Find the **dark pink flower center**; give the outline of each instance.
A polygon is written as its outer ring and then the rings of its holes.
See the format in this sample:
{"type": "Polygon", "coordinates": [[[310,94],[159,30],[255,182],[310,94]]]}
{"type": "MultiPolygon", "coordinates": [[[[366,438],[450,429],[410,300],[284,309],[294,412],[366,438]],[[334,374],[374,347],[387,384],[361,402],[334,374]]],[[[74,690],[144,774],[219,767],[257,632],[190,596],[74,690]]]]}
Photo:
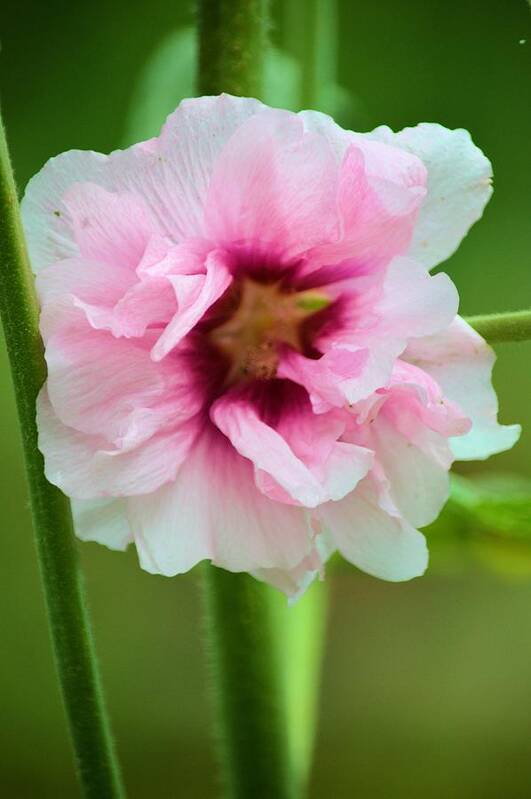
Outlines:
{"type": "Polygon", "coordinates": [[[308,321],[329,306],[331,301],[324,293],[312,290],[302,292],[284,288],[281,283],[261,283],[248,277],[236,282],[223,299],[207,335],[211,344],[228,358],[230,365],[226,378],[226,385],[252,379],[266,380],[275,378],[282,348],[288,346],[305,353],[311,341],[308,336],[308,321]]]}

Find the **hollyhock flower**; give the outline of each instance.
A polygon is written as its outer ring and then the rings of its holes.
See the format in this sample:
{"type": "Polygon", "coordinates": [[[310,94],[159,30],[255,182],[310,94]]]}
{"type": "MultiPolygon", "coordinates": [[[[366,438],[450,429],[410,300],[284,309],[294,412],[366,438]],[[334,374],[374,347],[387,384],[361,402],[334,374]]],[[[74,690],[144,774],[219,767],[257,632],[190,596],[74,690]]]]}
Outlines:
{"type": "Polygon", "coordinates": [[[454,458],[483,458],[513,445],[519,429],[496,424],[497,401],[489,379],[494,356],[483,340],[457,315],[458,295],[448,276],[427,271],[450,255],[479,216],[491,192],[489,163],[466,132],[425,123],[396,134],[385,126],[365,135],[345,131],[321,113],[276,111],[254,100],[223,95],[184,101],[166,123],[159,137],[111,155],[72,151],[51,160],[29,184],[22,210],[41,304],[48,377],[38,402],[38,423],[48,479],[72,498],[78,536],[121,550],[134,542],[143,569],[168,576],[186,571],[203,558],[232,571],[248,571],[294,595],[305,587],[334,549],[366,572],[392,581],[421,575],[428,564],[425,538],[418,530],[435,519],[448,495],[448,471],[454,458]]]}

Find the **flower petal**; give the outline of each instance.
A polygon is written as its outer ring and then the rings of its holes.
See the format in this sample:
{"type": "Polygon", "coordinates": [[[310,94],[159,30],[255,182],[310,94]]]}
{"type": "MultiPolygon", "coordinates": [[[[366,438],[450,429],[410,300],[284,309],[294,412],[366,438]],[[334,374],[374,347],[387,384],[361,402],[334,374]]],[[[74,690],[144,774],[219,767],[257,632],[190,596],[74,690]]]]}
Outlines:
{"type": "Polygon", "coordinates": [[[292,499],[306,507],[314,507],[326,499],[324,489],[308,467],[297,457],[281,435],[261,420],[250,402],[245,399],[235,399],[226,394],[216,401],[211,408],[211,418],[216,425],[230,440],[237,452],[254,463],[256,469],[268,473],[283,488],[292,499]]]}
{"type": "Polygon", "coordinates": [[[61,423],[48,399],[47,391],[42,389],[37,405],[37,416],[39,431],[39,447],[45,458],[45,471],[47,479],[71,497],[79,499],[90,499],[109,496],[130,496],[153,492],[166,482],[174,479],[179,468],[189,452],[200,429],[196,418],[173,429],[156,434],[135,448],[118,450],[111,448],[106,440],[100,436],[84,434],[61,423]]]}
{"type": "Polygon", "coordinates": [[[186,362],[159,367],[150,358],[148,346],[144,343],[114,337],[107,331],[94,330],[83,320],[63,327],[48,339],[46,353],[48,368],[47,390],[55,412],[64,424],[88,435],[98,435],[119,448],[125,448],[148,438],[155,432],[171,423],[188,418],[198,412],[202,399],[194,387],[186,362]]]}
{"type": "Polygon", "coordinates": [[[75,498],[71,503],[75,529],[77,537],[84,541],[93,541],[104,545],[111,549],[124,551],[133,540],[126,515],[126,504],[124,499],[106,498],[80,500],[75,498]]]}
{"type": "MultiPolygon", "coordinates": [[[[440,463],[446,453],[446,439],[423,427],[420,420],[416,423],[415,436],[411,438],[401,433],[389,417],[389,402],[380,413],[372,426],[372,442],[378,464],[382,467],[388,486],[390,495],[398,511],[413,527],[422,527],[431,523],[439,514],[448,497],[449,489],[448,462],[440,463]],[[444,449],[444,453],[439,453],[440,448],[444,449]]],[[[399,414],[408,414],[407,409],[400,402],[399,414]]]]}
{"type": "Polygon", "coordinates": [[[386,142],[418,156],[428,168],[428,196],[421,209],[408,255],[430,268],[445,260],[455,251],[470,228],[480,218],[492,192],[492,169],[489,161],[478,147],[474,145],[468,132],[462,129],[450,130],[438,124],[424,123],[395,133],[383,125],[366,136],[386,142]]]}
{"type": "Polygon", "coordinates": [[[73,184],[62,197],[62,205],[66,210],[71,227],[74,240],[82,257],[109,264],[135,269],[141,260],[151,236],[157,229],[156,222],[144,200],[139,196],[126,192],[120,194],[111,192],[96,184],[88,182],[73,184]]]}
{"type": "Polygon", "coordinates": [[[382,335],[388,334],[396,337],[407,338],[427,335],[446,328],[454,318],[458,310],[459,297],[455,286],[447,274],[440,273],[432,277],[425,267],[409,258],[397,257],[390,264],[383,287],[383,296],[373,309],[378,318],[378,332],[382,335]]]}
{"type": "Polygon", "coordinates": [[[362,135],[343,130],[327,116],[316,112],[303,112],[299,115],[303,120],[306,128],[318,134],[327,144],[335,155],[339,170],[337,204],[340,221],[340,233],[334,240],[308,251],[305,262],[299,271],[307,281],[313,272],[321,273],[323,267],[351,260],[351,271],[355,274],[362,267],[366,275],[368,268],[376,270],[386,265],[393,256],[403,254],[409,246],[419,208],[425,197],[426,169],[417,157],[381,142],[371,141],[362,135]]]}
{"type": "Polygon", "coordinates": [[[495,359],[494,352],[481,337],[459,316],[444,332],[411,341],[404,355],[404,359],[424,370],[433,377],[440,386],[445,396],[458,405],[472,421],[472,428],[468,434],[450,440],[455,457],[460,460],[483,459],[512,447],[518,439],[521,429],[519,425],[500,425],[497,421],[498,401],[490,378],[495,359]]]}
{"type": "Polygon", "coordinates": [[[153,348],[152,353],[153,360],[160,361],[189,333],[205,314],[208,310],[225,292],[232,282],[232,276],[229,269],[227,256],[223,251],[215,250],[208,254],[205,264],[206,274],[202,275],[193,274],[189,275],[168,276],[176,294],[178,307],[176,312],[153,348]]]}
{"type": "MultiPolygon", "coordinates": [[[[150,199],[159,217],[170,221],[169,234],[179,237],[204,234],[204,207],[214,168],[224,147],[234,133],[245,121],[266,107],[258,100],[222,94],[221,95],[183,100],[175,111],[168,118],[161,132],[158,149],[158,158],[153,170],[153,181],[149,190],[150,199]]],[[[226,185],[225,190],[230,191],[232,187],[226,185]]]]}
{"type": "Polygon", "coordinates": [[[292,569],[313,549],[313,534],[306,511],[302,508],[274,502],[256,490],[251,462],[236,453],[226,438],[214,429],[209,429],[199,438],[179,472],[175,481],[149,496],[133,498],[128,501],[128,516],[142,567],[150,572],[171,575],[186,571],[202,559],[209,559],[215,564],[231,571],[252,571],[259,568],[292,569]]]}
{"type": "Polygon", "coordinates": [[[337,169],[333,156],[324,140],[313,134],[305,133],[302,122],[297,115],[286,111],[266,109],[244,122],[227,143],[216,164],[209,189],[205,212],[208,234],[222,244],[247,242],[285,260],[296,256],[304,249],[337,234],[338,222],[335,207],[337,169]]]}
{"type": "Polygon", "coordinates": [[[372,483],[372,478],[367,477],[354,492],[339,502],[328,503],[319,508],[318,514],[336,546],[345,558],[362,570],[374,576],[391,581],[404,581],[423,574],[427,566],[428,556],[425,538],[396,512],[392,514],[383,509],[379,503],[377,492],[372,483]]]}
{"type": "Polygon", "coordinates": [[[203,206],[214,163],[225,143],[244,120],[264,107],[258,100],[221,95],[183,101],[166,122],[159,138],[138,144],[123,151],[116,151],[107,156],[99,153],[72,150],[49,160],[43,168],[28,184],[22,205],[22,215],[33,269],[37,271],[53,262],[79,254],[71,221],[62,199],[74,184],[92,183],[117,194],[127,193],[144,198],[160,233],[166,233],[175,241],[187,235],[201,235],[203,228],[203,206]]]}

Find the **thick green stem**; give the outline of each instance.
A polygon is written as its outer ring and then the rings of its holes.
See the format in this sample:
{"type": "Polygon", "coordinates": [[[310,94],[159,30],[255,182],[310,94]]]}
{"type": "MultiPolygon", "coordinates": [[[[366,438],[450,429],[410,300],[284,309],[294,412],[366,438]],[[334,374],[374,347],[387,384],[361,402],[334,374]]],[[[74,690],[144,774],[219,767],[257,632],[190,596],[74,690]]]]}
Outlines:
{"type": "Polygon", "coordinates": [[[293,607],[287,607],[285,597],[277,592],[272,596],[276,630],[280,642],[281,672],[284,686],[287,720],[288,743],[292,773],[297,790],[304,795],[310,775],[317,723],[319,690],[321,679],[323,644],[325,637],[329,595],[327,582],[316,581],[293,607]]]}
{"type": "MultiPolygon", "coordinates": [[[[317,699],[327,603],[325,586],[314,586],[295,608],[287,608],[284,597],[245,574],[231,574],[206,564],[204,577],[207,637],[213,683],[217,700],[217,725],[220,759],[228,797],[236,799],[286,799],[303,793],[308,778],[314,739],[317,699]]],[[[262,0],[199,0],[199,72],[198,89],[201,94],[226,92],[260,97],[262,92],[262,70],[267,28],[267,4],[262,0]]],[[[305,56],[304,102],[312,107],[325,70],[335,66],[335,40],[332,27],[329,39],[334,41],[316,71],[311,64],[318,51],[317,39],[305,56]]],[[[308,37],[317,37],[317,19],[326,12],[326,0],[312,0],[308,37]]],[[[303,19],[310,10],[303,8],[303,19]]]]}
{"type": "MultiPolygon", "coordinates": [[[[245,574],[233,574],[204,564],[204,585],[207,645],[216,700],[218,749],[226,796],[232,799],[288,799],[295,795],[290,765],[284,694],[279,661],[279,637],[274,629],[270,588],[245,574]]],[[[201,94],[217,94],[224,91],[234,94],[260,97],[262,90],[262,72],[267,35],[267,3],[263,0],[200,0],[198,5],[199,17],[199,66],[198,89],[201,94]]]]}
{"type": "Polygon", "coordinates": [[[491,344],[531,340],[531,310],[521,310],[521,311],[465,317],[466,321],[484,338],[491,344]]]}
{"type": "Polygon", "coordinates": [[[288,740],[279,663],[278,639],[273,633],[269,588],[247,574],[234,574],[205,564],[204,587],[207,637],[211,670],[216,700],[218,744],[226,796],[232,799],[287,799],[295,795],[288,759],[288,740]]]}
{"type": "Polygon", "coordinates": [[[198,6],[199,44],[199,59],[198,92],[203,95],[218,94],[222,92],[243,96],[261,97],[262,91],[262,77],[268,25],[268,0],[199,0],[198,6]]]}
{"type": "Polygon", "coordinates": [[[45,378],[46,370],[38,327],[38,310],[20,220],[16,190],[3,127],[0,119],[0,309],[11,366],[21,430],[37,548],[58,674],[70,727],[83,795],[89,799],[112,799],[123,795],[120,778],[104,708],[74,535],[68,499],[45,479],[43,458],[38,449],[35,410],[36,397],[45,378]]]}

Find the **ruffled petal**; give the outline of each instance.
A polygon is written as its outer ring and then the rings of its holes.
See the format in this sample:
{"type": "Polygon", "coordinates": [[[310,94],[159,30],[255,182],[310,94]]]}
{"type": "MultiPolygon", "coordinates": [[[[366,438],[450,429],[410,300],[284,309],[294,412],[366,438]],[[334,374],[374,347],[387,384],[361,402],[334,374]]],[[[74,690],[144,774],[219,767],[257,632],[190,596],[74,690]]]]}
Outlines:
{"type": "Polygon", "coordinates": [[[405,359],[431,375],[441,387],[444,395],[459,406],[472,423],[472,428],[467,434],[451,440],[452,451],[458,460],[483,459],[512,447],[518,439],[521,431],[520,425],[500,425],[497,421],[498,401],[490,379],[496,355],[487,344],[464,320],[457,318],[444,332],[424,338],[412,340],[404,354],[405,359]]]}
{"type": "Polygon", "coordinates": [[[140,445],[130,449],[119,449],[110,447],[108,442],[100,436],[84,434],[61,423],[48,399],[47,391],[42,389],[37,405],[37,418],[39,430],[39,448],[45,457],[45,471],[47,479],[71,497],[79,499],[93,499],[99,497],[126,497],[153,492],[166,482],[174,479],[179,468],[189,452],[200,429],[199,421],[194,418],[179,426],[154,435],[140,445]]]}
{"type": "Polygon", "coordinates": [[[72,150],[49,160],[41,170],[28,183],[21,206],[21,211],[32,267],[35,272],[59,260],[79,256],[79,250],[75,240],[73,228],[66,208],[63,203],[64,194],[74,184],[88,181],[97,182],[108,189],[112,188],[106,174],[107,156],[95,152],[72,150]]]}
{"type": "Polygon", "coordinates": [[[211,409],[211,418],[216,425],[228,438],[236,450],[241,455],[253,462],[256,469],[270,475],[279,486],[296,502],[306,507],[314,507],[327,499],[324,489],[312,472],[296,455],[281,435],[260,419],[258,414],[249,401],[225,395],[214,403],[211,409]]]}
{"type": "MultiPolygon", "coordinates": [[[[400,515],[415,527],[422,527],[429,524],[437,518],[448,497],[449,491],[449,456],[446,439],[423,426],[421,420],[416,420],[411,436],[405,435],[393,422],[388,403],[372,425],[371,443],[374,449],[377,462],[382,469],[387,482],[390,496],[400,515]]],[[[401,402],[398,413],[411,416],[401,402]]]]}
{"type": "Polygon", "coordinates": [[[350,349],[337,347],[330,350],[317,359],[311,359],[292,349],[286,349],[283,353],[277,372],[278,376],[289,379],[304,387],[308,392],[315,413],[322,413],[333,407],[340,407],[357,401],[361,396],[365,396],[374,389],[374,379],[369,379],[368,386],[362,384],[361,376],[366,374],[366,367],[370,357],[369,349],[363,347],[350,349]]]}
{"type": "Polygon", "coordinates": [[[326,142],[316,135],[304,132],[302,121],[295,114],[285,111],[266,109],[244,122],[233,135],[221,153],[215,167],[208,193],[205,214],[207,234],[223,245],[244,243],[258,247],[272,257],[287,260],[295,257],[305,248],[337,236],[338,222],[335,206],[335,197],[337,189],[337,167],[326,142]]]}
{"type": "Polygon", "coordinates": [[[440,273],[432,277],[425,267],[409,258],[397,257],[390,264],[383,286],[383,295],[372,310],[377,319],[377,332],[383,336],[388,335],[403,338],[417,337],[437,332],[447,327],[456,315],[459,301],[458,291],[448,275],[440,273]]]}
{"type": "Polygon", "coordinates": [[[175,481],[150,496],[134,498],[128,501],[128,516],[142,567],[150,572],[171,575],[186,571],[202,559],[210,559],[214,564],[235,572],[262,569],[290,569],[296,567],[313,548],[313,533],[307,513],[303,508],[277,503],[256,490],[251,462],[237,454],[224,436],[214,429],[209,429],[201,436],[180,470],[175,481]]]}
{"type": "Polygon", "coordinates": [[[438,124],[423,123],[396,133],[383,126],[366,135],[417,155],[428,169],[428,196],[421,209],[415,229],[409,255],[430,268],[445,260],[455,251],[470,228],[480,218],[492,192],[492,169],[489,161],[478,147],[474,145],[468,132],[462,129],[450,130],[438,124]]]}
{"type": "Polygon", "coordinates": [[[109,308],[119,301],[135,281],[135,277],[131,270],[125,267],[116,266],[110,269],[108,264],[78,257],[61,260],[43,269],[37,274],[36,283],[40,304],[44,305],[58,297],[63,296],[74,297],[88,306],[96,306],[104,308],[109,308]]]}
{"type": "Polygon", "coordinates": [[[367,397],[374,391],[387,385],[396,359],[405,349],[408,339],[447,327],[456,314],[458,302],[457,292],[451,280],[444,273],[431,277],[426,268],[407,258],[397,257],[391,262],[381,291],[370,306],[364,299],[361,308],[356,295],[352,301],[348,297],[339,324],[329,328],[313,342],[324,354],[319,358],[308,358],[293,350],[286,349],[279,364],[278,375],[293,380],[307,389],[315,411],[320,413],[334,407],[354,404],[367,397]]]}
{"type": "Polygon", "coordinates": [[[170,275],[168,279],[172,284],[177,300],[178,309],[153,348],[152,356],[155,361],[160,361],[186,336],[201,319],[212,305],[221,297],[231,284],[233,278],[229,269],[227,255],[222,251],[215,250],[208,255],[205,264],[206,273],[174,276],[170,275]]]}
{"type": "MultiPolygon", "coordinates": [[[[150,201],[160,219],[169,220],[168,230],[171,236],[178,237],[204,235],[204,209],[213,172],[223,149],[231,137],[248,119],[266,108],[262,103],[254,99],[222,94],[218,96],[210,96],[183,100],[166,121],[158,141],[158,158],[153,167],[153,180],[149,190],[150,201]]],[[[226,185],[225,190],[229,191],[233,188],[226,185]]]]}
{"type": "Polygon", "coordinates": [[[195,386],[186,359],[161,368],[152,362],[147,343],[113,337],[108,331],[93,330],[86,322],[78,320],[73,324],[63,327],[48,339],[46,353],[48,368],[47,389],[54,411],[64,424],[88,435],[97,435],[118,448],[131,447],[148,438],[159,429],[186,419],[198,412],[204,400],[195,386]]]}
{"type": "Polygon", "coordinates": [[[49,160],[43,168],[28,184],[22,205],[22,214],[32,265],[35,271],[64,258],[76,257],[79,253],[74,228],[64,201],[67,191],[75,184],[95,184],[108,192],[143,198],[159,233],[166,234],[174,241],[187,236],[198,236],[203,234],[203,207],[214,164],[225,143],[244,120],[265,107],[257,100],[222,95],[184,100],[166,122],[159,138],[138,144],[123,151],[116,151],[107,156],[98,153],[73,150],[49,160]]]}
{"type": "Polygon", "coordinates": [[[316,112],[304,112],[300,114],[306,128],[319,135],[333,151],[339,170],[337,204],[340,226],[336,239],[309,250],[299,272],[306,280],[318,281],[320,273],[324,282],[332,264],[342,265],[343,273],[347,265],[354,277],[359,271],[380,270],[393,257],[404,253],[409,247],[418,211],[425,197],[426,169],[418,158],[382,143],[370,141],[364,136],[343,130],[327,116],[316,112]]]}
{"type": "Polygon", "coordinates": [[[254,463],[257,488],[267,496],[281,502],[302,504],[307,507],[313,507],[326,501],[340,499],[350,492],[367,473],[372,464],[372,452],[353,443],[340,440],[348,421],[347,417],[332,413],[315,416],[307,399],[303,394],[292,392],[292,399],[285,402],[280,418],[271,426],[261,419],[253,404],[243,396],[227,397],[217,400],[211,411],[212,420],[230,439],[236,450],[254,463]]]}
{"type": "Polygon", "coordinates": [[[424,536],[401,517],[397,511],[392,511],[381,506],[377,491],[373,484],[372,478],[368,477],[358,487],[355,491],[339,502],[329,503],[319,508],[318,514],[325,528],[344,557],[362,570],[376,577],[391,581],[404,581],[423,574],[428,565],[428,553],[424,536]]]}

